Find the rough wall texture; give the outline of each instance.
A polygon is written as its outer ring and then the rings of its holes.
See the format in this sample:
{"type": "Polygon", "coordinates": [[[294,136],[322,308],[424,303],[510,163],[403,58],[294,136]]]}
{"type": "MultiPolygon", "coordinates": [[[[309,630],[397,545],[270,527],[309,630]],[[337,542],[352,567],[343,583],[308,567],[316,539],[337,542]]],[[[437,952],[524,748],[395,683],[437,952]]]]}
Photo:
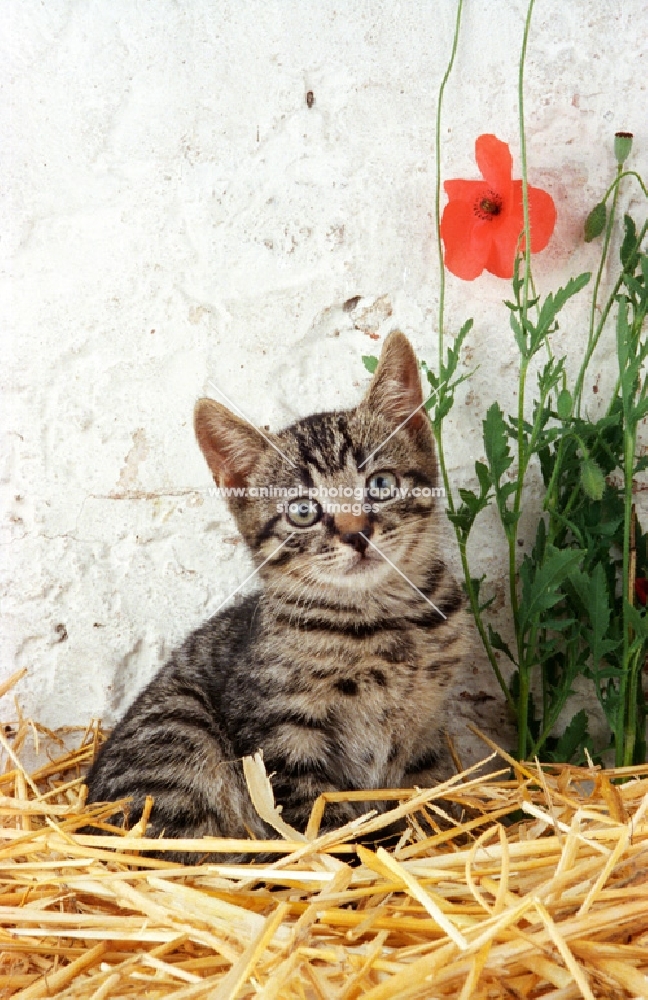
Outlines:
{"type": "MultiPolygon", "coordinates": [[[[377,351],[385,334],[396,325],[407,333],[422,356],[434,362],[438,281],[433,228],[435,98],[451,45],[455,0],[271,0],[132,3],[128,0],[6,0],[0,12],[3,144],[1,246],[8,258],[3,277],[12,335],[1,371],[11,414],[2,434],[2,493],[7,507],[3,543],[3,673],[27,666],[20,693],[25,710],[51,726],[102,716],[110,723],[173,647],[242,581],[251,569],[223,501],[208,498],[209,475],[192,437],[191,414],[196,397],[224,392],[257,423],[275,428],[312,411],[354,405],[369,381],[359,357],[377,351]],[[342,305],[360,295],[352,312],[342,305]]],[[[639,0],[537,0],[530,42],[526,92],[530,181],[552,192],[560,213],[554,238],[535,264],[537,282],[544,291],[595,265],[598,249],[581,243],[582,222],[613,173],[612,134],[622,128],[635,131],[635,161],[646,170],[648,143],[646,42],[648,6],[639,0]]],[[[447,92],[442,151],[445,176],[475,176],[474,139],[484,131],[510,142],[519,173],[516,96],[517,64],[526,4],[521,0],[468,0],[455,70],[447,92]]],[[[497,278],[485,276],[470,284],[448,279],[448,329],[476,318],[467,361],[480,366],[449,419],[447,448],[455,486],[471,480],[473,459],[481,457],[480,420],[495,395],[506,408],[514,404],[517,357],[502,302],[509,288],[497,278]]],[[[504,546],[493,522],[486,518],[474,542],[476,569],[502,578],[504,546]]],[[[577,362],[584,336],[586,305],[574,302],[559,337],[577,362]]],[[[592,371],[602,399],[615,373],[608,340],[592,371]]],[[[470,664],[469,690],[489,684],[470,664]]]]}

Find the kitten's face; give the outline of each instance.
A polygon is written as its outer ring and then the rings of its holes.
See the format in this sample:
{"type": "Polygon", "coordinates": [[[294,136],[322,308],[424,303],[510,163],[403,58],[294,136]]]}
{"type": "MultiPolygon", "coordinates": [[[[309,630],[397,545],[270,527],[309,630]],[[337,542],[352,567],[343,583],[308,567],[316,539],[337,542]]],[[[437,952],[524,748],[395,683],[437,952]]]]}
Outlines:
{"type": "Polygon", "coordinates": [[[436,491],[436,464],[432,430],[420,406],[422,399],[417,362],[404,335],[392,334],[386,341],[381,360],[365,400],[353,411],[318,414],[304,419],[267,439],[219,405],[205,400],[197,405],[196,433],[218,485],[244,491],[246,495],[227,499],[267,587],[305,606],[315,599],[361,607],[375,603],[383,606],[388,595],[411,589],[400,573],[420,587],[434,557],[436,533],[432,525],[436,491]]]}

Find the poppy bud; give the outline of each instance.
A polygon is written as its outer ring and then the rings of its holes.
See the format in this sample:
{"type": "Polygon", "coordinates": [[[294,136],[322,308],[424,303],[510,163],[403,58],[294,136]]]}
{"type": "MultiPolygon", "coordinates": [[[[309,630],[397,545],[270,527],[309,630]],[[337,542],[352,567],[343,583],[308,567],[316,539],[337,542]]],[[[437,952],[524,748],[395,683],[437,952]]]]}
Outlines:
{"type": "Polygon", "coordinates": [[[581,463],[580,478],[581,486],[586,496],[593,501],[601,501],[605,487],[605,478],[603,472],[595,461],[588,457],[583,459],[581,463]]]}
{"type": "Polygon", "coordinates": [[[623,131],[615,133],[614,144],[614,150],[615,156],[619,165],[623,164],[631,152],[633,140],[633,133],[623,131]]]}
{"type": "Polygon", "coordinates": [[[560,393],[557,400],[557,411],[558,415],[561,420],[567,420],[571,417],[572,407],[572,398],[569,390],[563,389],[560,393]]]}

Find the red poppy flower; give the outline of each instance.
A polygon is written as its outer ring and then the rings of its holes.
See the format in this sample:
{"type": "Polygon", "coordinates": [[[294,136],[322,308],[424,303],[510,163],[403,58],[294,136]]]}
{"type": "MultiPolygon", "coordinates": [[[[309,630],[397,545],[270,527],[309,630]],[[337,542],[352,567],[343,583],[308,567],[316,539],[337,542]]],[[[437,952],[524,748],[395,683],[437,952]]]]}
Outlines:
{"type": "MultiPolygon", "coordinates": [[[[465,280],[474,280],[485,269],[501,278],[512,278],[516,249],[524,250],[522,180],[512,180],[512,158],[508,145],[489,133],[478,137],[475,146],[475,157],[484,180],[450,180],[443,184],[450,201],[444,210],[440,228],[445,248],[445,265],[452,273],[465,280]]],[[[552,234],[556,219],[556,209],[552,198],[546,191],[528,185],[531,240],[531,252],[536,253],[545,248],[552,234]]]]}
{"type": "Polygon", "coordinates": [[[646,605],[648,600],[648,580],[644,577],[637,577],[635,580],[635,594],[640,604],[646,605]]]}

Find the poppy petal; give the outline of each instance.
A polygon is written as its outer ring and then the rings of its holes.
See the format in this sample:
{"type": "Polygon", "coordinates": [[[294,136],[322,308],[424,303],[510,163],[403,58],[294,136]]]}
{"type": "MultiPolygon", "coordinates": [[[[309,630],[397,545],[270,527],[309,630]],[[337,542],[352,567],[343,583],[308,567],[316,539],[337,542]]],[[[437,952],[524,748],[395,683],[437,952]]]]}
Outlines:
{"type": "Polygon", "coordinates": [[[551,196],[544,190],[528,186],[528,192],[531,238],[531,250],[533,254],[543,250],[547,246],[554,229],[557,215],[555,204],[551,196]]]}
{"type": "MultiPolygon", "coordinates": [[[[522,181],[512,181],[512,158],[508,145],[491,133],[478,136],[475,145],[475,156],[484,181],[457,179],[445,181],[444,187],[449,199],[441,221],[441,234],[445,247],[445,264],[449,271],[466,280],[472,280],[481,274],[484,268],[499,277],[510,279],[513,274],[516,252],[524,250],[524,217],[522,199],[522,181]]],[[[531,251],[535,253],[546,247],[555,226],[556,210],[552,197],[543,190],[528,186],[531,251]]]]}
{"type": "Polygon", "coordinates": [[[522,215],[514,212],[507,212],[503,218],[499,219],[493,229],[492,244],[486,266],[488,271],[501,278],[509,279],[513,277],[515,257],[523,224],[522,215]]]}
{"type": "MultiPolygon", "coordinates": [[[[556,220],[556,209],[552,198],[546,191],[528,185],[529,217],[531,235],[531,248],[532,254],[538,252],[545,248],[552,234],[556,220]]],[[[510,202],[511,210],[519,214],[523,221],[523,210],[522,181],[513,181],[510,202]]],[[[524,240],[520,247],[524,251],[524,240]]]]}
{"type": "Polygon", "coordinates": [[[441,221],[440,230],[445,248],[444,261],[448,270],[464,280],[473,280],[482,273],[489,255],[492,237],[488,221],[484,223],[477,219],[471,204],[464,201],[451,201],[445,208],[441,221]]]}
{"type": "MultiPolygon", "coordinates": [[[[511,187],[511,191],[501,216],[493,228],[493,243],[485,269],[498,276],[510,279],[513,274],[515,255],[518,248],[523,254],[525,245],[524,237],[520,238],[524,225],[522,181],[513,181],[511,187]]],[[[532,254],[538,252],[546,247],[554,228],[556,219],[556,210],[553,200],[549,194],[540,189],[528,186],[532,254]]]]}
{"type": "Polygon", "coordinates": [[[512,157],[508,145],[491,134],[485,134],[478,137],[475,144],[475,155],[478,166],[483,177],[495,193],[505,196],[511,184],[512,166],[512,157]]]}
{"type": "Polygon", "coordinates": [[[450,200],[468,202],[473,205],[481,198],[489,194],[490,190],[483,180],[474,180],[453,179],[444,182],[444,188],[450,200]]]}

